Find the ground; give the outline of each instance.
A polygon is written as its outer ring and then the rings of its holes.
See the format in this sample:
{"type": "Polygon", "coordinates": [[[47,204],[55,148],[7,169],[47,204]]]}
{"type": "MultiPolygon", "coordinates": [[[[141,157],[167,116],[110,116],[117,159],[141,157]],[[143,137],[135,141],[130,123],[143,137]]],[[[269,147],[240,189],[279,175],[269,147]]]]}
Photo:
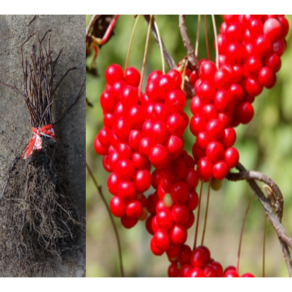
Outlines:
{"type": "MultiPolygon", "coordinates": [[[[77,70],[72,71],[60,86],[56,95],[57,99],[53,107],[53,116],[55,121],[75,99],[85,77],[85,16],[35,16],[31,15],[25,16],[0,16],[0,80],[23,90],[22,79],[20,47],[23,41],[33,32],[38,30],[42,36],[48,28],[52,30],[51,47],[54,51],[55,57],[61,48],[63,52],[56,67],[56,82],[68,68],[78,66],[77,70]]],[[[64,173],[69,181],[69,189],[81,215],[85,218],[85,89],[78,102],[55,127],[57,142],[62,153],[67,158],[64,167],[64,173]]],[[[12,90],[1,85],[0,90],[0,189],[2,194],[5,172],[17,154],[24,148],[31,138],[31,133],[28,113],[23,99],[12,90]]],[[[78,243],[81,248],[62,264],[58,264],[45,276],[76,277],[85,276],[85,231],[81,231],[78,237],[78,243]]],[[[0,263],[0,276],[7,276],[0,263]]],[[[0,215],[0,236],[1,234],[1,213],[0,215]]],[[[26,49],[31,50],[31,46],[27,45],[26,49]]],[[[19,273],[15,267],[15,276],[19,273]]]]}

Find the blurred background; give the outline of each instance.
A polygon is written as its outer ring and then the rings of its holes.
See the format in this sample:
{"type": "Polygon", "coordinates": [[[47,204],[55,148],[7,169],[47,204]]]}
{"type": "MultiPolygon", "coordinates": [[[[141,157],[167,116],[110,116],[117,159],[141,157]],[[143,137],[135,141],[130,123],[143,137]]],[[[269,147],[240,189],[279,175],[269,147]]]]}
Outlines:
{"type": "MultiPolygon", "coordinates": [[[[292,236],[292,194],[291,190],[292,172],[292,76],[291,72],[292,58],[291,30],[292,16],[287,16],[290,26],[290,31],[287,37],[287,49],[282,58],[282,68],[277,74],[277,85],[271,90],[264,90],[254,103],[255,115],[251,123],[236,128],[237,138],[235,145],[239,151],[241,163],[248,169],[260,171],[271,177],[278,185],[284,195],[284,209],[283,224],[288,234],[292,236]]],[[[253,194],[245,182],[231,182],[224,180],[220,191],[211,191],[207,229],[204,244],[211,250],[211,256],[225,267],[237,264],[237,254],[242,223],[246,209],[253,194]]],[[[110,41],[101,48],[96,62],[97,76],[87,73],[86,91],[88,100],[94,107],[87,107],[86,118],[86,160],[109,202],[112,196],[107,189],[107,179],[109,175],[102,167],[102,158],[95,153],[93,146],[94,138],[102,127],[103,117],[99,99],[105,85],[104,72],[110,64],[117,63],[124,67],[131,33],[135,21],[133,16],[124,15],[119,17],[114,30],[114,35],[110,41]]],[[[91,179],[87,173],[86,197],[87,217],[87,250],[86,254],[87,276],[96,277],[120,276],[117,244],[112,226],[105,207],[91,179]]],[[[122,227],[119,217],[115,219],[121,241],[125,275],[129,277],[166,277],[169,264],[166,255],[158,257],[151,253],[149,245],[151,237],[146,231],[145,222],[140,222],[132,229],[128,230],[122,227]]],[[[258,277],[262,277],[262,256],[265,213],[258,200],[254,200],[248,215],[243,236],[240,266],[240,274],[249,272],[258,277]]],[[[185,57],[186,52],[182,42],[178,24],[178,15],[158,15],[156,19],[164,44],[176,63],[185,57]]],[[[266,277],[287,277],[288,273],[277,236],[268,221],[266,241],[266,277]]],[[[146,23],[142,17],[138,24],[130,57],[129,65],[141,70],[147,31],[146,23]]],[[[144,87],[149,73],[157,69],[161,70],[161,60],[159,46],[151,35],[144,79],[144,87]]],[[[186,20],[188,33],[195,47],[198,16],[187,15],[186,20]]],[[[202,20],[199,51],[199,59],[207,57],[203,17],[202,20]]],[[[211,16],[207,16],[208,34],[212,59],[216,59],[213,47],[214,37],[211,16]]],[[[203,191],[199,238],[200,243],[202,230],[207,190],[207,184],[203,191]]],[[[188,129],[185,134],[186,150],[190,153],[194,138],[188,129]]],[[[194,239],[194,226],[189,230],[187,242],[191,247],[194,239]]],[[[218,30],[222,20],[222,16],[216,16],[218,30]]],[[[87,59],[87,66],[92,62],[93,53],[87,59]]],[[[190,116],[189,100],[185,109],[190,116]]],[[[87,15],[87,25],[91,17],[87,15]]]]}

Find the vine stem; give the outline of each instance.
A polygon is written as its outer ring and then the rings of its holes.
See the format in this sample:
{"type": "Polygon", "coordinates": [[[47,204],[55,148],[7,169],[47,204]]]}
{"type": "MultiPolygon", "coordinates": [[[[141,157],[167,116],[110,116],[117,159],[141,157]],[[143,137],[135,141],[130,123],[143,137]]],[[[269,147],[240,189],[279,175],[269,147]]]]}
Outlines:
{"type": "Polygon", "coordinates": [[[244,228],[248,212],[256,196],[254,194],[252,198],[253,199],[251,199],[247,208],[245,214],[243,221],[242,227],[241,229],[240,238],[238,252],[238,256],[236,272],[239,274],[240,255],[241,251],[242,241],[244,228]]]}
{"type": "Polygon", "coordinates": [[[202,236],[201,243],[201,245],[203,245],[205,236],[206,229],[207,223],[208,214],[209,204],[210,191],[211,181],[209,181],[208,188],[207,198],[206,207],[205,213],[204,224],[202,236]]]}
{"type": "Polygon", "coordinates": [[[165,66],[164,59],[163,50],[162,43],[158,27],[157,23],[154,19],[154,25],[157,33],[159,44],[160,51],[161,55],[162,65],[162,71],[164,75],[165,73],[165,66]]]}
{"type": "Polygon", "coordinates": [[[219,68],[219,51],[218,44],[217,35],[217,31],[215,17],[216,16],[212,15],[211,14],[213,27],[214,33],[215,42],[216,56],[216,66],[218,70],[219,68]]]}
{"type": "Polygon", "coordinates": [[[267,176],[261,173],[253,171],[247,171],[242,164],[238,163],[236,167],[239,171],[239,173],[229,173],[226,178],[231,181],[235,181],[246,180],[253,191],[259,200],[263,207],[272,226],[277,234],[286,264],[289,276],[292,277],[292,262],[289,247],[292,248],[292,238],[287,235],[286,231],[281,223],[283,212],[283,198],[281,192],[273,180],[267,176]],[[269,186],[270,188],[264,188],[267,194],[271,188],[273,193],[268,197],[275,196],[276,204],[271,203],[271,200],[266,198],[260,187],[257,184],[256,180],[263,182],[269,186]],[[273,212],[273,206],[276,210],[276,216],[273,212]]]}
{"type": "Polygon", "coordinates": [[[203,182],[202,180],[201,184],[199,196],[199,202],[197,216],[196,226],[195,233],[194,245],[193,247],[195,250],[197,242],[198,230],[199,226],[200,214],[201,198],[202,196],[203,182]]]}
{"type": "Polygon", "coordinates": [[[209,45],[208,35],[207,24],[207,15],[204,15],[204,21],[205,33],[206,45],[208,57],[209,60],[211,60],[209,45]]]}
{"type": "Polygon", "coordinates": [[[195,55],[198,56],[199,48],[199,40],[200,36],[201,20],[201,15],[198,15],[198,22],[197,33],[196,40],[195,51],[195,55]]]}
{"type": "Polygon", "coordinates": [[[124,271],[123,266],[122,255],[121,244],[117,228],[113,217],[109,207],[105,198],[103,194],[101,186],[99,186],[89,166],[86,161],[86,167],[89,174],[92,179],[97,190],[103,202],[106,207],[108,213],[114,230],[115,236],[117,241],[119,258],[121,276],[124,277],[124,271]]]}
{"type": "Polygon", "coordinates": [[[266,242],[266,229],[267,217],[265,213],[264,226],[263,242],[263,269],[262,274],[263,272],[263,277],[265,277],[265,258],[266,242]]]}
{"type": "Polygon", "coordinates": [[[138,15],[135,20],[135,21],[132,31],[130,40],[128,49],[126,61],[124,71],[125,73],[127,68],[128,68],[128,64],[131,50],[133,41],[137,26],[140,16],[141,15],[138,15]]]}
{"type": "Polygon", "coordinates": [[[141,78],[139,86],[139,96],[141,96],[143,81],[145,69],[147,56],[148,49],[150,36],[151,26],[153,17],[154,16],[150,15],[150,21],[149,21],[147,34],[145,47],[143,60],[141,74],[141,78]]]}

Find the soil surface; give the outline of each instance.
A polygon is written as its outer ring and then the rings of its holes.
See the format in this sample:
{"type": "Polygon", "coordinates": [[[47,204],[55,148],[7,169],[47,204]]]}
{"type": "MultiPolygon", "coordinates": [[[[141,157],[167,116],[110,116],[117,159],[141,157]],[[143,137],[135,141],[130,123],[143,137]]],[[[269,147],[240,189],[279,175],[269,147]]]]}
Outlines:
{"type": "MultiPolygon", "coordinates": [[[[20,47],[24,40],[33,32],[39,30],[41,37],[47,29],[52,29],[51,46],[55,57],[62,48],[63,52],[57,64],[55,81],[56,83],[67,69],[77,66],[77,70],[71,71],[54,95],[58,98],[53,106],[53,120],[56,121],[75,99],[85,77],[85,16],[28,16],[0,16],[0,80],[11,85],[15,85],[19,90],[23,90],[20,47]]],[[[77,103],[54,128],[61,155],[65,157],[64,174],[69,181],[69,190],[81,216],[85,217],[85,90],[77,103]]],[[[12,90],[0,85],[0,188],[1,194],[4,183],[4,176],[15,157],[26,145],[32,136],[30,128],[29,117],[23,98],[12,90]]],[[[85,276],[85,231],[81,231],[78,237],[78,243],[81,248],[73,254],[63,263],[55,263],[53,268],[44,275],[41,270],[37,276],[78,277],[85,276]]],[[[16,266],[14,275],[7,275],[0,262],[0,276],[16,276],[20,274],[16,266]]],[[[25,47],[24,52],[31,52],[31,44],[35,41],[34,37],[25,47]]],[[[0,215],[0,237],[1,235],[1,213],[0,215]]]]}

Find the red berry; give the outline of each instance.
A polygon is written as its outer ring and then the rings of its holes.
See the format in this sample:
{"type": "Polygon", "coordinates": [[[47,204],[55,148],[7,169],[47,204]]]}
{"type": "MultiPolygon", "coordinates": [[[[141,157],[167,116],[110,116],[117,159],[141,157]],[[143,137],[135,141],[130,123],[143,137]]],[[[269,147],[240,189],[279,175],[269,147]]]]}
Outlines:
{"type": "Polygon", "coordinates": [[[204,267],[207,262],[208,259],[206,254],[204,250],[200,248],[196,248],[192,253],[190,257],[190,262],[194,268],[200,268],[204,267]]]}
{"type": "Polygon", "coordinates": [[[224,273],[224,277],[239,277],[238,273],[236,271],[232,270],[228,270],[228,271],[224,273]]]}
{"type": "Polygon", "coordinates": [[[182,81],[182,77],[181,73],[177,70],[175,69],[170,70],[167,74],[168,75],[172,78],[176,88],[179,89],[181,88],[182,81]]]}
{"type": "Polygon", "coordinates": [[[129,181],[124,181],[119,184],[118,191],[118,196],[123,199],[130,199],[130,200],[135,198],[136,194],[136,189],[133,183],[129,181]]]}
{"type": "Polygon", "coordinates": [[[113,85],[115,82],[123,79],[123,70],[120,65],[116,64],[111,64],[106,70],[105,75],[106,81],[109,85],[113,85]]]}
{"type": "Polygon", "coordinates": [[[129,202],[126,207],[126,213],[128,217],[133,218],[138,218],[142,213],[142,207],[141,203],[137,200],[133,200],[129,202]]]}
{"type": "Polygon", "coordinates": [[[217,275],[216,271],[212,265],[210,264],[208,264],[204,266],[203,271],[205,277],[216,277],[217,275]]]}
{"type": "Polygon", "coordinates": [[[117,175],[125,179],[126,180],[131,180],[134,176],[135,172],[135,168],[132,161],[128,159],[123,159],[119,161],[116,167],[116,171],[117,175]]]}
{"type": "Polygon", "coordinates": [[[134,67],[130,67],[126,69],[125,74],[125,80],[127,84],[132,86],[137,87],[139,86],[140,79],[140,75],[139,71],[135,68],[134,67]]]}
{"type": "Polygon", "coordinates": [[[224,149],[221,143],[216,141],[209,143],[206,149],[206,154],[208,159],[212,162],[216,162],[222,158],[224,153],[224,149]]]}
{"type": "Polygon", "coordinates": [[[224,161],[220,161],[215,164],[214,163],[213,170],[213,175],[215,179],[220,180],[224,179],[228,173],[229,169],[227,163],[224,161]]]}
{"type": "Polygon", "coordinates": [[[189,191],[188,187],[186,183],[181,181],[177,181],[179,182],[174,182],[171,186],[170,192],[172,200],[176,203],[180,202],[183,203],[187,201],[189,195],[189,191]]]}
{"type": "Polygon", "coordinates": [[[213,174],[213,166],[209,159],[206,157],[202,157],[198,162],[198,164],[197,171],[200,178],[201,179],[204,181],[206,181],[210,180],[213,174]]]}
{"type": "Polygon", "coordinates": [[[243,273],[241,277],[254,277],[254,275],[250,273],[245,273],[244,275],[243,273]]]}
{"type": "Polygon", "coordinates": [[[168,233],[168,232],[161,228],[155,232],[153,239],[154,237],[154,242],[157,247],[161,250],[166,251],[170,245],[170,237],[168,233]]]}
{"type": "Polygon", "coordinates": [[[99,140],[99,135],[97,135],[94,140],[94,148],[97,153],[97,154],[102,155],[106,155],[108,152],[108,147],[106,147],[102,146],[99,140]]]}
{"type": "Polygon", "coordinates": [[[127,216],[125,216],[121,218],[121,222],[124,227],[128,229],[132,228],[133,227],[137,224],[138,220],[137,218],[131,218],[127,216]]]}
{"type": "Polygon", "coordinates": [[[264,24],[263,31],[264,33],[272,42],[277,40],[280,38],[281,34],[281,26],[280,22],[276,19],[272,18],[268,19],[267,19],[264,24]]]}
{"type": "Polygon", "coordinates": [[[254,110],[252,106],[249,102],[243,102],[239,104],[237,108],[236,115],[237,119],[241,122],[239,123],[245,124],[249,123],[253,117],[254,113],[254,110]]]}
{"type": "Polygon", "coordinates": [[[174,222],[173,221],[172,213],[167,209],[165,209],[160,212],[157,213],[156,218],[157,225],[161,228],[167,230],[169,230],[172,226],[174,222]]]}
{"type": "Polygon", "coordinates": [[[183,91],[181,90],[174,90],[170,92],[169,92],[166,97],[165,99],[165,103],[170,113],[178,113],[182,112],[185,106],[186,102],[186,97],[183,91]]]}
{"type": "Polygon", "coordinates": [[[137,192],[141,192],[142,193],[149,189],[151,185],[151,175],[149,171],[144,169],[142,170],[138,170],[135,174],[133,181],[137,192]]]}
{"type": "Polygon", "coordinates": [[[175,222],[175,223],[183,225],[188,221],[189,217],[189,212],[190,214],[188,207],[184,204],[174,204],[172,208],[172,217],[175,222]]]}
{"type": "Polygon", "coordinates": [[[204,275],[203,271],[199,268],[194,268],[190,270],[187,272],[187,277],[204,277],[204,275]]]}
{"type": "Polygon", "coordinates": [[[191,191],[189,195],[189,197],[186,203],[186,204],[191,211],[195,210],[197,208],[199,199],[198,200],[198,195],[196,191],[191,191]]]}
{"type": "Polygon", "coordinates": [[[191,252],[192,252],[190,247],[187,245],[182,245],[180,250],[179,257],[180,264],[184,264],[189,263],[191,252]]]}
{"type": "Polygon", "coordinates": [[[185,176],[184,181],[187,185],[190,191],[191,190],[192,190],[196,188],[198,184],[198,175],[196,171],[192,168],[188,168],[187,171],[186,175],[185,176]]]}
{"type": "Polygon", "coordinates": [[[103,92],[100,97],[100,103],[103,110],[109,113],[113,113],[114,109],[116,105],[116,100],[114,92],[112,90],[108,90],[103,92]]]}
{"type": "Polygon", "coordinates": [[[232,147],[236,140],[236,134],[235,130],[231,127],[224,129],[224,133],[222,138],[221,141],[224,147],[225,148],[232,147]]]}
{"type": "Polygon", "coordinates": [[[273,53],[266,57],[264,61],[265,65],[265,66],[269,67],[272,71],[277,72],[280,70],[281,66],[281,60],[280,58],[277,54],[273,53]]]}
{"type": "Polygon", "coordinates": [[[179,271],[178,266],[177,268],[177,264],[173,263],[169,266],[168,271],[168,276],[171,277],[177,277],[177,275],[179,271]]]}
{"type": "Polygon", "coordinates": [[[114,216],[119,217],[123,217],[125,215],[126,211],[126,204],[124,200],[117,196],[115,196],[111,199],[110,204],[110,209],[114,216]]]}
{"type": "Polygon", "coordinates": [[[180,114],[176,113],[169,115],[168,119],[167,120],[167,127],[170,134],[176,135],[180,137],[181,136],[183,136],[185,129],[185,123],[184,119],[180,114]]]}
{"type": "Polygon", "coordinates": [[[187,232],[185,228],[183,226],[179,225],[175,225],[171,228],[170,233],[170,238],[172,243],[177,245],[185,243],[185,242],[187,238],[187,232]]]}
{"type": "Polygon", "coordinates": [[[236,148],[232,147],[225,149],[224,158],[224,160],[230,169],[234,167],[238,164],[239,160],[239,154],[236,148]]]}
{"type": "Polygon", "coordinates": [[[150,242],[150,246],[152,253],[156,255],[157,256],[161,256],[164,252],[164,251],[157,247],[156,243],[155,242],[154,237],[153,237],[150,242]]]}
{"type": "Polygon", "coordinates": [[[149,155],[149,159],[152,164],[155,168],[160,169],[164,168],[167,164],[168,160],[168,153],[165,147],[161,145],[155,145],[150,151],[149,155]]]}

